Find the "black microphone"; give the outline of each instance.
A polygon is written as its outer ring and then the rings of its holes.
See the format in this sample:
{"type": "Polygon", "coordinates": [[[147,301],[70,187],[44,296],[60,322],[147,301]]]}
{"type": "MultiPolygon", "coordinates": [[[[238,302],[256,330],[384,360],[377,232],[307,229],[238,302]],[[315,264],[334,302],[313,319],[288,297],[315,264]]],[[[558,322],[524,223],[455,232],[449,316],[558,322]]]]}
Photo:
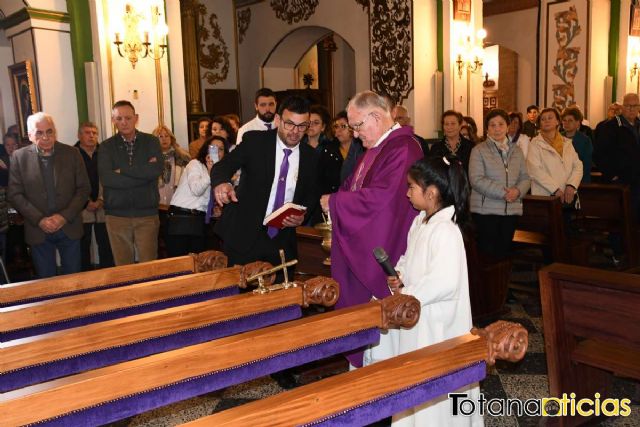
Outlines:
{"type": "Polygon", "coordinates": [[[373,250],[373,254],[377,261],[380,265],[383,270],[386,274],[388,276],[398,277],[398,274],[393,267],[389,261],[389,257],[386,252],[382,247],[377,247],[373,250]]]}

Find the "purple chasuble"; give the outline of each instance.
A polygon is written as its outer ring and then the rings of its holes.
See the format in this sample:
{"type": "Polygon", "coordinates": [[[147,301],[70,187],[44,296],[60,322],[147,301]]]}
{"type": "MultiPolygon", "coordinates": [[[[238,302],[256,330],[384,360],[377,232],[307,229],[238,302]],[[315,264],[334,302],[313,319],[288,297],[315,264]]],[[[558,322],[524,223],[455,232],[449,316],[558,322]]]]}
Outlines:
{"type": "MultiPolygon", "coordinates": [[[[332,276],[340,285],[340,296],[335,308],[347,307],[368,302],[374,295],[378,300],[390,295],[385,275],[372,254],[374,247],[381,246],[386,250],[394,266],[406,249],[408,231],[414,218],[418,213],[411,205],[407,197],[407,172],[411,165],[424,156],[419,143],[414,139],[412,127],[402,127],[391,132],[381,144],[367,151],[356,166],[352,175],[346,179],[338,192],[332,195],[329,202],[333,228],[331,253],[332,265],[332,276]]],[[[347,356],[354,366],[362,366],[362,351],[347,356]]]]}

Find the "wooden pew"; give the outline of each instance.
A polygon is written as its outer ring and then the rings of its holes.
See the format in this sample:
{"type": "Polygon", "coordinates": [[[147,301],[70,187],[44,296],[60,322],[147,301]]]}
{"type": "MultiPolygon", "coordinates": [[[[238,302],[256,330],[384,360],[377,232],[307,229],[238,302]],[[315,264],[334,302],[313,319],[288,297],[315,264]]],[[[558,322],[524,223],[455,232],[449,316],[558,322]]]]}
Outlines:
{"type": "Polygon", "coordinates": [[[301,226],[296,228],[298,252],[298,264],[296,269],[296,273],[331,277],[331,271],[330,266],[323,265],[323,261],[329,256],[321,247],[322,235],[319,231],[312,227],[301,226]]]}
{"type": "Polygon", "coordinates": [[[581,184],[578,191],[580,199],[581,208],[576,223],[581,230],[617,233],[621,235],[624,249],[629,259],[629,267],[634,267],[640,265],[636,219],[631,207],[629,186],[609,184],[581,184]]]}
{"type": "Polygon", "coordinates": [[[231,335],[302,317],[301,308],[311,304],[334,305],[340,292],[337,283],[331,279],[317,277],[304,282],[297,282],[297,286],[265,294],[249,293],[102,322],[57,333],[52,333],[10,342],[0,346],[0,393],[72,374],[150,355],[231,335]],[[110,351],[117,348],[117,352],[110,351]]]}
{"type": "Polygon", "coordinates": [[[12,426],[39,422],[72,425],[94,425],[107,423],[174,402],[215,390],[331,355],[348,351],[377,342],[381,328],[400,327],[412,327],[417,321],[421,305],[415,298],[399,294],[381,301],[376,301],[350,308],[317,315],[294,321],[158,354],[11,391],[0,395],[0,426],[12,426]]]}
{"type": "Polygon", "coordinates": [[[263,399],[220,412],[183,425],[187,427],[259,426],[325,425],[363,425],[372,423],[483,379],[486,375],[486,365],[493,365],[496,359],[515,361],[522,359],[527,349],[527,332],[519,325],[502,321],[491,325],[484,330],[475,329],[469,334],[399,356],[359,369],[345,373],[263,399]]]}
{"type": "Polygon", "coordinates": [[[121,287],[113,288],[5,308],[0,308],[0,342],[61,330],[152,311],[237,294],[241,278],[242,267],[222,269],[210,272],[179,276],[161,280],[145,282],[121,287]]]}
{"type": "Polygon", "coordinates": [[[548,248],[553,262],[569,262],[569,252],[562,214],[562,206],[559,197],[536,196],[528,195],[523,198],[523,215],[519,217],[514,237],[513,242],[517,244],[529,245],[548,248]]]}
{"type": "MultiPolygon", "coordinates": [[[[543,269],[539,273],[550,396],[561,397],[563,393],[576,393],[577,398],[594,398],[594,393],[599,392],[604,400],[608,395],[611,373],[640,380],[640,331],[637,326],[640,322],[640,278],[636,275],[561,264],[554,264],[543,269]]],[[[580,420],[572,419],[562,419],[563,425],[574,425],[580,420]]]]}
{"type": "Polygon", "coordinates": [[[214,251],[207,251],[200,254],[192,254],[187,256],[158,260],[144,263],[134,264],[37,280],[4,285],[0,285],[0,307],[5,307],[23,304],[99,290],[124,286],[136,283],[213,270],[219,268],[226,267],[226,256],[220,252],[214,251]]]}

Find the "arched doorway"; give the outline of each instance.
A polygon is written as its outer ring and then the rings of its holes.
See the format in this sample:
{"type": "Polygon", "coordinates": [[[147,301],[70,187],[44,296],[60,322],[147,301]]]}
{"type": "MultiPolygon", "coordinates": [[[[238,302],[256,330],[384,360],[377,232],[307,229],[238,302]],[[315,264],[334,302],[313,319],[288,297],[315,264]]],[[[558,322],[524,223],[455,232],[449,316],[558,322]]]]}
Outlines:
{"type": "Polygon", "coordinates": [[[356,92],[355,57],[354,49],[339,35],[328,28],[313,26],[308,26],[295,29],[278,41],[261,66],[261,82],[263,87],[268,87],[279,93],[289,93],[302,91],[318,102],[327,106],[332,114],[345,108],[347,100],[356,92]]]}

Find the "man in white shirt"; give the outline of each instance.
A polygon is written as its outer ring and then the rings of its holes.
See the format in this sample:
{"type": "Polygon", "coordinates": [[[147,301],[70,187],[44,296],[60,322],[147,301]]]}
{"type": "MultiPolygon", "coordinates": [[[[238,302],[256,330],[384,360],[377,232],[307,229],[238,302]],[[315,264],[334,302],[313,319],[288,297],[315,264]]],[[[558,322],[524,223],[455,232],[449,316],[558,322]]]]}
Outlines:
{"type": "Polygon", "coordinates": [[[253,130],[264,131],[274,129],[277,127],[277,123],[274,122],[277,104],[275,94],[270,88],[261,88],[256,92],[255,101],[255,109],[257,114],[255,118],[246,123],[238,130],[237,135],[236,144],[240,144],[244,133],[253,130]]]}

